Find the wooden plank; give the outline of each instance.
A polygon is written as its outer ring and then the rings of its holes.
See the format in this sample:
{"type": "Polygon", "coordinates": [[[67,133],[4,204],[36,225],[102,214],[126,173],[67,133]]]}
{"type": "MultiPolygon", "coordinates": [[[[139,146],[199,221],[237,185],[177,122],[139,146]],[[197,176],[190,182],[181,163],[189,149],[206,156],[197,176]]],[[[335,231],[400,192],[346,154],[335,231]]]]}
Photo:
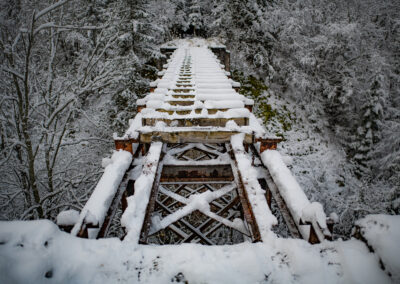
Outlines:
{"type": "Polygon", "coordinates": [[[277,144],[282,141],[282,138],[255,138],[255,143],[260,142],[260,153],[261,153],[266,150],[276,150],[277,148],[277,144]]]}
{"type": "Polygon", "coordinates": [[[143,118],[142,121],[143,126],[155,126],[157,122],[162,121],[168,126],[184,127],[199,126],[209,126],[224,127],[228,121],[233,121],[239,126],[245,126],[249,125],[249,119],[246,117],[240,117],[236,118],[178,118],[174,119],[154,118],[143,118]]]}
{"type": "Polygon", "coordinates": [[[172,100],[168,101],[165,101],[171,105],[178,106],[189,106],[194,104],[194,100],[172,100]]]}
{"type": "MultiPolygon", "coordinates": [[[[155,131],[144,133],[140,133],[140,143],[150,143],[153,141],[161,141],[165,143],[173,143],[171,144],[179,143],[223,143],[230,142],[231,136],[240,133],[236,131],[207,131],[194,130],[190,131],[179,131],[169,132],[155,131]]],[[[245,134],[244,143],[253,143],[253,134],[245,134]]]]}
{"type": "Polygon", "coordinates": [[[231,165],[227,164],[228,165],[208,165],[186,166],[172,165],[164,166],[161,177],[160,182],[172,182],[177,181],[182,182],[203,181],[207,181],[211,182],[216,181],[233,181],[233,175],[231,165]]]}
{"type": "MultiPolygon", "coordinates": [[[[179,107],[174,107],[176,108],[168,109],[161,109],[163,108],[156,109],[156,111],[161,112],[167,113],[171,115],[175,113],[180,115],[184,115],[189,114],[193,111],[197,114],[199,114],[201,113],[203,109],[202,108],[185,110],[179,110],[179,107]]],[[[206,109],[208,114],[215,114],[218,112],[225,112],[229,110],[227,109],[206,109]]]]}
{"type": "MultiPolygon", "coordinates": [[[[203,180],[198,180],[196,181],[187,181],[183,182],[177,181],[173,181],[169,182],[169,181],[160,182],[161,185],[173,185],[177,184],[178,185],[182,184],[193,185],[201,185],[205,183],[203,180]]],[[[226,185],[224,184],[229,184],[232,182],[227,180],[217,181],[214,180],[209,182],[209,183],[216,184],[221,184],[226,185]]]]}

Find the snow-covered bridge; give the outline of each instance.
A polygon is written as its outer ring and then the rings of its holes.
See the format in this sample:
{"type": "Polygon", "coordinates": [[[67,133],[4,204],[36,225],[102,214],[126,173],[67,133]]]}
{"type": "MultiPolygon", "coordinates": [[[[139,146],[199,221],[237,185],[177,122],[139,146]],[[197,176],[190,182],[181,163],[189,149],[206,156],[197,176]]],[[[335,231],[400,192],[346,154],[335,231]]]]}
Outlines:
{"type": "Polygon", "coordinates": [[[399,280],[399,261],[386,244],[395,246],[397,219],[373,215],[359,222],[357,234],[369,247],[357,240],[343,241],[332,241],[332,229],[336,219],[334,213],[327,217],[321,204],[309,200],[287,167],[276,149],[281,139],[268,133],[252,112],[253,101],[237,93],[240,84],[230,78],[229,54],[223,46],[208,45],[204,42],[181,41],[178,46],[166,46],[162,48],[168,59],[159,73],[159,79],[150,85],[151,92],[138,102],[138,112],[123,137],[114,137],[117,150],[110,159],[104,161],[105,171],[97,186],[81,212],[65,211],[60,213],[57,222],[65,234],[49,221],[17,222],[1,223],[0,248],[2,267],[10,267],[1,274],[5,281],[58,282],[101,283],[122,281],[152,283],[178,282],[189,283],[261,283],[268,281],[282,283],[382,283],[399,280]],[[108,238],[111,225],[123,227],[125,233],[120,239],[108,238]],[[278,223],[288,235],[283,236],[274,232],[278,223]],[[387,226],[387,234],[379,236],[378,226],[387,226]],[[35,259],[26,271],[24,262],[35,259]],[[117,210],[122,210],[122,218],[118,218],[117,210]]]}

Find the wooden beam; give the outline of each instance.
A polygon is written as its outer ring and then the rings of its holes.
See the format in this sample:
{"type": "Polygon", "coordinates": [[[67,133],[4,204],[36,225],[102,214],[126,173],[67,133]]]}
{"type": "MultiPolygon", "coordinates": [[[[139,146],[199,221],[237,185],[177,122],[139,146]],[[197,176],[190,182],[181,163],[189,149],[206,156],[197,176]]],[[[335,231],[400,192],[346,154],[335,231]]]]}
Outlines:
{"type": "MultiPolygon", "coordinates": [[[[140,133],[140,143],[151,143],[155,138],[159,141],[166,143],[224,143],[229,142],[232,135],[240,133],[236,131],[232,131],[222,130],[221,131],[215,130],[197,130],[193,129],[192,131],[179,131],[169,132],[155,131],[144,133],[140,133]]],[[[245,143],[253,143],[253,134],[246,134],[244,139],[245,143]]]]}
{"type": "Polygon", "coordinates": [[[180,127],[203,126],[209,126],[224,127],[228,121],[233,121],[239,126],[245,126],[249,125],[249,119],[246,117],[239,117],[235,118],[178,118],[174,119],[154,118],[143,118],[142,121],[143,126],[155,126],[157,122],[162,121],[168,126],[175,125],[173,126],[180,127]]]}
{"type": "Polygon", "coordinates": [[[216,165],[186,166],[172,165],[164,166],[161,176],[160,182],[181,182],[206,181],[210,183],[214,181],[233,181],[233,175],[231,165],[227,164],[228,165],[216,165]]]}

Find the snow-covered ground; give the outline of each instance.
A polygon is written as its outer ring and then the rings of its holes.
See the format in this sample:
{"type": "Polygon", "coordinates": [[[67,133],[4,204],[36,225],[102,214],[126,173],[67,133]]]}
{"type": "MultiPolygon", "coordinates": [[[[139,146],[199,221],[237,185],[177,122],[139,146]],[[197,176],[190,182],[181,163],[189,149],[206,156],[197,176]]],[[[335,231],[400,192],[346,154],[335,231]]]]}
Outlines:
{"type": "MultiPolygon", "coordinates": [[[[316,245],[311,245],[302,240],[282,239],[271,236],[263,243],[245,243],[228,246],[206,246],[195,244],[186,244],[178,246],[164,246],[138,245],[131,242],[114,239],[90,240],[77,238],[58,230],[56,225],[46,220],[21,222],[0,222],[0,283],[168,283],[174,282],[191,283],[361,283],[390,283],[399,278],[398,255],[392,254],[385,259],[385,263],[392,273],[392,279],[380,268],[378,256],[370,252],[365,244],[357,240],[326,242],[316,245]]],[[[379,220],[391,228],[393,239],[389,244],[396,246],[399,230],[399,217],[386,218],[382,216],[379,220]]],[[[379,236],[380,225],[371,229],[367,225],[365,234],[379,236]]],[[[373,246],[384,248],[384,244],[389,238],[375,238],[373,246]]],[[[387,252],[383,249],[377,253],[387,252]]]]}

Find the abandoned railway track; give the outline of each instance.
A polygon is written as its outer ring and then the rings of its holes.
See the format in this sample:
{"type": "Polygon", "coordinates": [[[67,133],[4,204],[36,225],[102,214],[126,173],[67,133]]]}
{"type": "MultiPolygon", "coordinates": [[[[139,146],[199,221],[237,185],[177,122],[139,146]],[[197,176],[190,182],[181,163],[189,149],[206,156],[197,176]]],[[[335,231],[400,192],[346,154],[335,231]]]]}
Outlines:
{"type": "Polygon", "coordinates": [[[160,48],[166,57],[156,81],[151,83],[150,92],[146,97],[137,101],[138,112],[123,137],[115,137],[115,146],[121,155],[112,158],[116,172],[109,174],[104,186],[101,181],[81,213],[79,219],[74,224],[62,224],[62,228],[79,237],[102,238],[108,236],[112,221],[123,227],[125,234],[120,237],[144,244],[178,244],[190,242],[210,245],[239,243],[245,241],[260,242],[269,234],[278,221],[271,211],[272,200],[277,206],[278,219],[284,222],[292,238],[302,238],[314,244],[332,238],[332,220],[327,218],[320,205],[309,201],[282,161],[277,149],[280,138],[269,134],[252,113],[253,101],[237,93],[241,85],[230,78],[230,54],[224,46],[192,47],[177,47],[160,48]],[[118,209],[122,211],[122,220],[116,219],[118,209]]]}

